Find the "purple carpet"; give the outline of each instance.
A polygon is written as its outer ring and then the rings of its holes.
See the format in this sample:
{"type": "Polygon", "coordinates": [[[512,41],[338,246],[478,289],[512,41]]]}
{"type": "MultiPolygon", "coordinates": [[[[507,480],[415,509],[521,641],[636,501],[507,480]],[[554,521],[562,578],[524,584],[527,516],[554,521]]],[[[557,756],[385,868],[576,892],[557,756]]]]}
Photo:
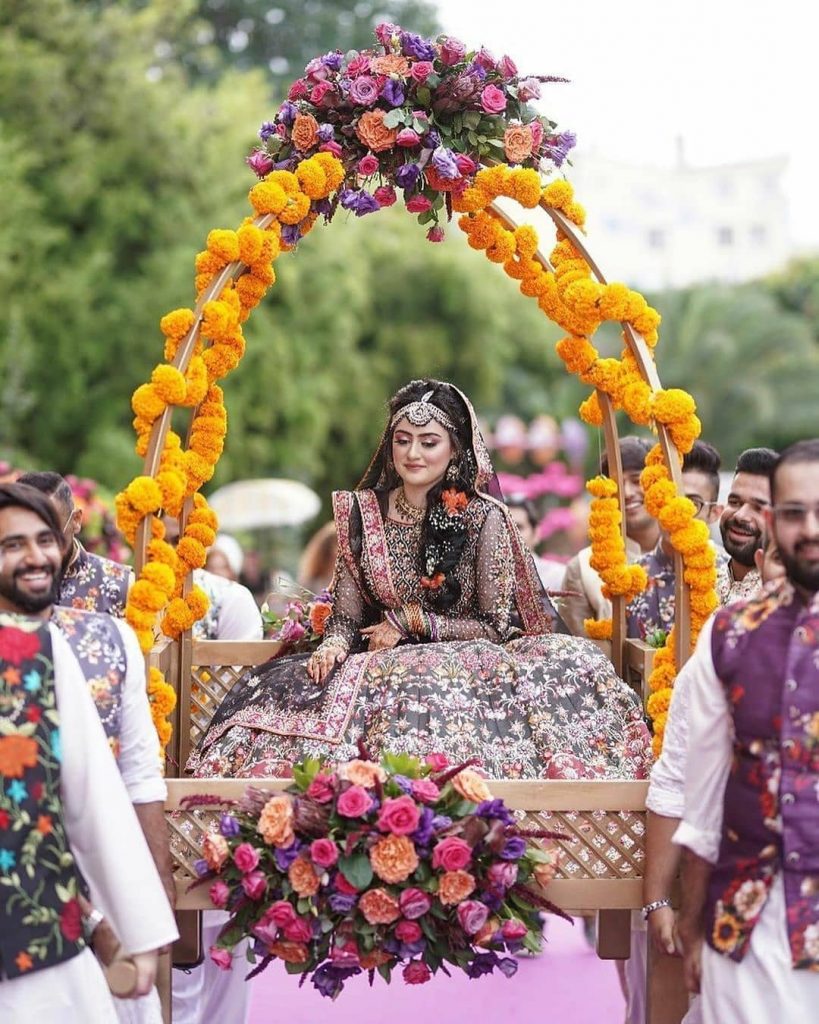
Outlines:
{"type": "Polygon", "coordinates": [[[545,953],[540,958],[522,958],[516,976],[509,980],[499,974],[472,981],[463,976],[437,976],[425,985],[407,986],[398,975],[388,987],[378,977],[370,990],[365,975],[352,979],[335,1002],[320,996],[308,983],[300,990],[297,978],[286,975],[281,965],[272,965],[252,983],[250,1024],[415,1024],[481,1024],[492,1021],[515,1024],[616,1024],[623,1019],[624,1004],[613,962],[600,961],[584,939],[581,921],[572,926],[556,918],[549,918],[545,953]]]}

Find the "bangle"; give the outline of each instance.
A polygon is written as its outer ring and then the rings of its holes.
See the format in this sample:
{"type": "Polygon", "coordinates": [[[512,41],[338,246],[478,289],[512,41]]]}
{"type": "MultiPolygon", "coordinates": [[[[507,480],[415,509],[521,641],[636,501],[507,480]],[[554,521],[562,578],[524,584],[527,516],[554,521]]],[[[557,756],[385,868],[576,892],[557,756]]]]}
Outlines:
{"type": "Polygon", "coordinates": [[[642,907],[642,913],[645,920],[647,920],[650,914],[656,910],[665,907],[671,907],[671,901],[668,897],[650,902],[642,907]]]}
{"type": "Polygon", "coordinates": [[[97,908],[92,908],[88,914],[81,917],[81,924],[85,941],[90,944],[93,935],[97,927],[104,919],[103,915],[97,908]]]}

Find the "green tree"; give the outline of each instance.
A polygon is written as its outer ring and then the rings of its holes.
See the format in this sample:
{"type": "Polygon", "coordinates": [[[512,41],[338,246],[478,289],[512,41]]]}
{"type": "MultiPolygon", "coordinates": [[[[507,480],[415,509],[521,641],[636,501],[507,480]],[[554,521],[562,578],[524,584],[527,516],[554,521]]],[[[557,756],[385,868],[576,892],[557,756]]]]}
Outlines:
{"type": "Polygon", "coordinates": [[[762,282],[763,287],[770,291],[784,310],[804,316],[810,324],[815,338],[819,342],[819,256],[809,256],[793,260],[780,272],[769,277],[762,282]]]}

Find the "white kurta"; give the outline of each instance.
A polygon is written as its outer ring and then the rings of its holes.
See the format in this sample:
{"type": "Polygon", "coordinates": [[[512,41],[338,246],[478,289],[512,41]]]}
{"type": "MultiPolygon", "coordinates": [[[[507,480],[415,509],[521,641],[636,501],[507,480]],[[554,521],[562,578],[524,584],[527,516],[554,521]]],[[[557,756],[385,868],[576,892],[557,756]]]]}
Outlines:
{"type": "MultiPolygon", "coordinates": [[[[787,933],[783,883],[779,872],[753,933],[745,959],[738,963],[704,945],[702,972],[702,1009],[704,1024],[801,1024],[816,1019],[819,1002],[819,973],[793,969],[787,933]]],[[[717,861],[721,837],[725,789],[733,755],[733,722],[724,690],[715,672],[711,652],[712,619],[703,628],[693,655],[686,666],[689,682],[688,749],[696,754],[687,762],[683,819],[673,840],[713,864],[717,861]]]]}
{"type": "MultiPolygon", "coordinates": [[[[117,768],[79,666],[63,636],[51,626],[55,680],[62,746],[61,790],[65,828],[75,859],[91,890],[92,899],[110,921],[126,950],[132,953],[148,952],[174,940],[178,933],[163,888],[117,768]]],[[[101,970],[91,952],[87,950],[60,965],[0,982],[0,1019],[5,1024],[29,1024],[33,1021],[55,1024],[105,1024],[116,1021],[113,1003],[101,970]]]]}

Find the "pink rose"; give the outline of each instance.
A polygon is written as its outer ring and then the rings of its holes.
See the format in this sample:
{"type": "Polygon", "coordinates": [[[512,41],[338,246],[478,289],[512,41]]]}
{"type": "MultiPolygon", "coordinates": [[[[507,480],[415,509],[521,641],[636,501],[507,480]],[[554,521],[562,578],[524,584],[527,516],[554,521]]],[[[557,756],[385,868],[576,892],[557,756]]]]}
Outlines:
{"type": "Polygon", "coordinates": [[[448,37],[441,43],[440,58],[443,63],[448,66],[452,66],[464,60],[466,52],[466,45],[455,37],[448,37]]]}
{"type": "Polygon", "coordinates": [[[505,111],[506,105],[506,97],[502,90],[493,85],[488,85],[482,90],[480,99],[482,108],[487,114],[499,114],[505,111]]]}
{"type": "Polygon", "coordinates": [[[374,191],[373,195],[380,207],[388,207],[396,203],[397,197],[395,190],[392,186],[381,186],[374,191]]]}
{"type": "Polygon", "coordinates": [[[331,867],[337,862],[339,854],[336,844],[330,838],[320,838],[313,841],[310,847],[310,856],[316,866],[323,869],[331,867]]]}
{"type": "Polygon", "coordinates": [[[260,871],[254,871],[242,877],[242,886],[247,896],[253,900],[258,900],[263,897],[267,889],[267,880],[264,874],[260,871]]]}
{"type": "Polygon", "coordinates": [[[488,871],[488,877],[491,882],[506,889],[510,887],[516,882],[518,874],[518,868],[517,864],[506,862],[496,862],[491,865],[488,871]]]}
{"type": "Polygon", "coordinates": [[[334,883],[336,890],[340,893],[347,895],[357,895],[359,890],[350,883],[340,871],[335,875],[334,883]]]}
{"type": "Polygon", "coordinates": [[[412,148],[420,145],[420,137],[412,128],[403,128],[398,134],[396,138],[396,145],[406,148],[412,148]]]}
{"type": "Polygon", "coordinates": [[[284,622],[280,631],[280,639],[285,642],[295,643],[304,637],[306,633],[305,627],[299,622],[294,619],[287,618],[284,622]]]}
{"type": "Polygon", "coordinates": [[[432,62],[426,61],[419,61],[412,65],[410,73],[411,77],[417,82],[422,84],[433,72],[433,66],[432,62]]]}
{"type": "Polygon", "coordinates": [[[543,140],[544,130],[542,122],[539,119],[529,123],[529,126],[532,134],[533,146],[533,152],[537,153],[540,149],[543,140]]]}
{"type": "Polygon", "coordinates": [[[246,163],[260,179],[264,178],[274,167],[274,162],[272,158],[262,150],[257,149],[251,155],[246,158],[246,163]]]}
{"type": "Polygon", "coordinates": [[[457,914],[461,927],[467,935],[473,935],[478,933],[485,923],[489,913],[488,907],[484,904],[476,900],[466,900],[457,906],[457,914]]]}
{"type": "Polygon", "coordinates": [[[429,911],[432,904],[431,897],[425,892],[416,888],[408,888],[401,892],[399,898],[399,904],[401,911],[405,918],[412,920],[419,918],[429,911]]]}
{"type": "Polygon", "coordinates": [[[378,98],[379,92],[379,85],[375,78],[369,75],[361,75],[352,80],[349,91],[349,97],[356,104],[364,106],[372,106],[378,98]]]}
{"type": "Polygon", "coordinates": [[[397,35],[400,31],[399,27],[391,23],[386,23],[382,22],[377,25],[374,30],[376,37],[383,46],[389,46],[393,36],[397,35]]]}
{"type": "Polygon", "coordinates": [[[304,918],[298,917],[285,927],[283,931],[285,939],[290,941],[307,943],[312,939],[313,934],[311,924],[304,918]]]}
{"type": "Polygon", "coordinates": [[[466,176],[473,174],[478,169],[478,164],[471,158],[465,154],[458,154],[455,159],[456,165],[461,175],[466,176]]]}
{"type": "Polygon", "coordinates": [[[222,970],[232,970],[232,956],[230,951],[213,945],[209,950],[209,954],[213,962],[222,970]]]}
{"type": "Polygon", "coordinates": [[[445,231],[443,227],[439,225],[435,225],[428,230],[426,234],[427,240],[434,243],[442,242],[445,236],[445,231]]]}
{"type": "Polygon", "coordinates": [[[217,881],[209,888],[209,894],[211,901],[216,908],[224,908],[227,904],[230,894],[230,889],[223,881],[217,881]]]}
{"type": "Polygon", "coordinates": [[[321,103],[327,93],[333,92],[333,83],[326,81],[319,81],[313,88],[310,94],[310,102],[317,106],[321,103]]]}
{"type": "Polygon", "coordinates": [[[424,213],[431,209],[432,205],[431,201],[426,197],[422,195],[414,195],[406,204],[406,209],[412,213],[424,213]]]}
{"type": "Polygon", "coordinates": [[[341,145],[332,140],[322,144],[319,148],[319,151],[332,153],[335,157],[341,157],[343,152],[341,145]]]}
{"type": "Polygon", "coordinates": [[[377,823],[380,831],[387,832],[397,835],[409,835],[417,829],[420,817],[420,810],[412,798],[406,795],[400,797],[385,799],[380,810],[377,823]]]}
{"type": "Polygon", "coordinates": [[[299,79],[292,84],[288,93],[288,97],[291,101],[303,98],[308,95],[308,89],[307,85],[303,80],[299,79]]]}
{"type": "Polygon", "coordinates": [[[345,73],[348,77],[353,78],[370,71],[370,57],[360,54],[347,65],[345,73]]]}
{"type": "Polygon", "coordinates": [[[431,976],[431,972],[428,966],[422,960],[412,960],[404,969],[402,975],[406,984],[422,984],[428,982],[431,976]]]}
{"type": "Polygon", "coordinates": [[[432,867],[436,869],[441,867],[446,871],[457,871],[466,868],[472,860],[472,849],[464,840],[454,836],[449,836],[436,844],[432,858],[432,867]]]}
{"type": "Polygon", "coordinates": [[[367,791],[362,786],[351,786],[338,799],[337,808],[339,815],[350,818],[357,818],[363,816],[371,809],[373,801],[367,791]]]}
{"type": "Polygon", "coordinates": [[[331,801],[334,795],[334,791],[332,785],[332,776],[318,772],[309,785],[306,791],[306,795],[317,802],[322,804],[331,801]]]}
{"type": "Polygon", "coordinates": [[[446,755],[439,753],[433,753],[426,756],[425,761],[430,768],[434,772],[442,771],[449,767],[450,763],[446,755]]]}
{"type": "Polygon", "coordinates": [[[412,794],[415,798],[423,803],[434,804],[440,795],[439,787],[429,779],[423,778],[412,780],[412,794]]]}
{"type": "Polygon", "coordinates": [[[322,62],[320,58],[313,58],[308,64],[305,69],[306,76],[313,81],[320,82],[324,80],[329,76],[330,72],[329,68],[322,62]]]}
{"type": "Polygon", "coordinates": [[[373,154],[367,154],[358,162],[357,169],[360,174],[367,177],[373,175],[379,168],[379,161],[373,154]]]}
{"type": "Polygon", "coordinates": [[[530,100],[541,98],[541,90],[540,83],[536,77],[529,77],[520,81],[518,85],[518,99],[522,102],[526,102],[530,100]]]}
{"type": "Polygon", "coordinates": [[[520,941],[527,933],[528,929],[524,923],[516,919],[509,919],[504,921],[501,927],[501,934],[506,941],[520,941]]]}
{"type": "Polygon", "coordinates": [[[396,937],[403,943],[411,944],[417,941],[421,938],[423,933],[421,927],[413,920],[403,920],[396,926],[395,933],[396,937]]]}
{"type": "Polygon", "coordinates": [[[474,57],[476,63],[488,71],[495,70],[496,66],[496,61],[493,55],[483,46],[474,57]]]}
{"type": "Polygon", "coordinates": [[[269,945],[276,941],[278,937],[279,930],[275,923],[264,918],[254,926],[251,930],[254,937],[269,945]]]}
{"type": "Polygon", "coordinates": [[[250,844],[245,842],[236,847],[233,856],[234,863],[239,870],[246,874],[257,867],[260,859],[258,851],[250,844]]]}
{"type": "Polygon", "coordinates": [[[279,900],[270,905],[265,913],[263,920],[266,922],[273,922],[277,927],[282,928],[286,927],[291,924],[296,920],[296,914],[291,904],[283,900],[279,900]]]}
{"type": "Polygon", "coordinates": [[[502,77],[505,81],[515,77],[518,73],[518,69],[515,63],[508,55],[504,55],[501,59],[498,65],[498,69],[502,77]]]}

